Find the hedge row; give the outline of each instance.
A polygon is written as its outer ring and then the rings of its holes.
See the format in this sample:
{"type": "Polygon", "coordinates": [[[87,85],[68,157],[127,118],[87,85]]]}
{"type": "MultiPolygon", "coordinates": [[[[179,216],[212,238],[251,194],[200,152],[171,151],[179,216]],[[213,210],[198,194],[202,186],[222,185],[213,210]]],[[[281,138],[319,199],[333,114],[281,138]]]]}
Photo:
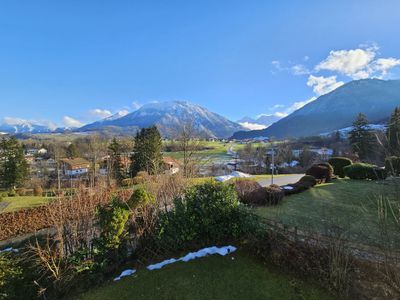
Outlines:
{"type": "Polygon", "coordinates": [[[380,168],[374,165],[363,163],[357,163],[344,167],[344,171],[345,175],[349,177],[351,179],[356,179],[367,180],[365,179],[374,180],[380,180],[385,179],[387,175],[385,170],[384,168],[380,168]]]}

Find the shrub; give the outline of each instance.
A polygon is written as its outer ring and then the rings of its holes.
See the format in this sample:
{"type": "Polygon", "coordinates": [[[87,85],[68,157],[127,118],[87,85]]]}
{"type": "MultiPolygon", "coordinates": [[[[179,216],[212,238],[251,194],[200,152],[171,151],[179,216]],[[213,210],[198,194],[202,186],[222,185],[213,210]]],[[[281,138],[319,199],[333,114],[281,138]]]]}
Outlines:
{"type": "Polygon", "coordinates": [[[161,214],[157,227],[157,237],[159,242],[171,246],[175,249],[184,247],[189,243],[195,242],[202,245],[214,243],[222,243],[225,241],[241,237],[247,233],[254,233],[256,227],[258,223],[246,209],[240,205],[234,185],[220,183],[210,181],[203,184],[191,187],[187,189],[184,196],[176,198],[174,202],[175,204],[173,209],[161,214]]]}
{"type": "Polygon", "coordinates": [[[266,204],[272,205],[276,205],[280,203],[284,197],[284,192],[279,186],[275,185],[270,185],[270,186],[265,188],[266,192],[266,204]]]}
{"type": "Polygon", "coordinates": [[[326,163],[322,164],[317,164],[312,166],[306,171],[306,175],[310,175],[314,177],[317,181],[321,183],[326,182],[330,182],[332,178],[333,174],[333,167],[326,163]]]}
{"type": "Polygon", "coordinates": [[[392,156],[385,159],[385,168],[388,174],[390,174],[394,176],[399,176],[400,174],[400,157],[392,156]]]}
{"type": "Polygon", "coordinates": [[[344,157],[333,157],[328,160],[329,164],[332,165],[332,166],[334,170],[334,174],[344,179],[345,175],[343,168],[349,165],[352,165],[352,160],[348,158],[344,157]]]}
{"type": "Polygon", "coordinates": [[[131,178],[125,178],[127,179],[123,179],[121,182],[121,185],[125,187],[128,187],[133,185],[133,179],[131,178]]]}
{"type": "Polygon", "coordinates": [[[256,181],[248,180],[241,179],[234,182],[235,189],[239,198],[239,199],[242,203],[249,204],[255,204],[252,200],[251,194],[255,191],[261,188],[261,185],[257,182],[256,181]]]}
{"type": "Polygon", "coordinates": [[[26,194],[26,189],[24,188],[18,188],[16,191],[17,195],[20,196],[25,196],[26,194]]]}
{"type": "Polygon", "coordinates": [[[305,186],[309,188],[313,187],[317,184],[317,180],[313,176],[309,175],[304,175],[306,176],[301,177],[298,183],[300,183],[305,186]]]}
{"type": "Polygon", "coordinates": [[[107,249],[116,249],[120,246],[122,239],[126,236],[125,225],[128,220],[129,215],[129,211],[125,204],[121,202],[118,198],[114,198],[109,205],[101,206],[97,207],[97,217],[99,226],[101,231],[99,240],[102,246],[107,249]]]}
{"type": "Polygon", "coordinates": [[[141,187],[137,189],[133,192],[133,193],[128,201],[128,204],[129,208],[133,209],[138,207],[138,206],[150,204],[155,203],[155,196],[148,192],[142,187],[141,187]]]}
{"type": "Polygon", "coordinates": [[[12,189],[8,191],[8,197],[13,197],[17,196],[16,190],[14,189],[12,189]]]}
{"type": "Polygon", "coordinates": [[[138,176],[135,176],[132,180],[132,184],[134,185],[143,184],[145,180],[146,179],[142,176],[136,175],[138,176]]]}
{"type": "Polygon", "coordinates": [[[386,174],[385,170],[374,165],[363,163],[357,163],[344,167],[344,171],[346,176],[347,176],[351,179],[359,179],[364,180],[368,179],[373,180],[384,179],[386,178],[386,174]]]}
{"type": "Polygon", "coordinates": [[[43,190],[41,186],[38,185],[34,187],[34,192],[33,190],[34,196],[42,196],[43,194],[43,190]]]}
{"type": "Polygon", "coordinates": [[[19,282],[23,275],[23,271],[17,262],[13,254],[5,252],[6,253],[0,253],[0,299],[13,299],[19,291],[16,289],[18,280],[19,282]]]}

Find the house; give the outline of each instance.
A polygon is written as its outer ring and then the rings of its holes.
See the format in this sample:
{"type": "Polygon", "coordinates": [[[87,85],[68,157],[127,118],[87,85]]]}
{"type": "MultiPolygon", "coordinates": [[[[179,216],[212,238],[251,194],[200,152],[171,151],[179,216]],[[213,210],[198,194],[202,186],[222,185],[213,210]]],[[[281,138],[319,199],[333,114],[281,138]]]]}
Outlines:
{"type": "Polygon", "coordinates": [[[171,175],[175,174],[179,172],[179,162],[174,159],[173,158],[168,156],[164,156],[163,159],[163,165],[165,172],[165,174],[171,175]]]}
{"type": "Polygon", "coordinates": [[[66,158],[60,160],[61,168],[63,174],[67,176],[75,176],[87,174],[89,172],[90,164],[86,159],[80,158],[66,158]]]}

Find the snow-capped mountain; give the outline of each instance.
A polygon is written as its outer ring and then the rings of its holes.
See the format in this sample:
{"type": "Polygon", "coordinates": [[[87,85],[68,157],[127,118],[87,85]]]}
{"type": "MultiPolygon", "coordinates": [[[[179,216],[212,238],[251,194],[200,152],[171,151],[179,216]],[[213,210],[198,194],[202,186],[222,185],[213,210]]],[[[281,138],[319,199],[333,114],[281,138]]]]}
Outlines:
{"type": "Polygon", "coordinates": [[[51,128],[51,126],[38,123],[39,122],[24,120],[25,119],[10,118],[6,117],[1,121],[0,126],[0,132],[11,134],[30,133],[48,133],[52,132],[54,128],[51,128]]]}
{"type": "Polygon", "coordinates": [[[237,123],[250,130],[257,130],[264,129],[268,127],[282,118],[273,114],[269,115],[262,115],[257,118],[245,117],[237,121],[237,123]]]}
{"type": "Polygon", "coordinates": [[[169,102],[160,102],[147,104],[135,111],[124,116],[115,118],[111,117],[82,127],[78,131],[113,131],[111,130],[130,132],[135,133],[138,129],[156,125],[164,137],[170,137],[174,136],[185,122],[191,122],[198,136],[207,137],[226,138],[232,135],[236,131],[245,129],[242,126],[204,108],[186,101],[173,101],[169,102]]]}

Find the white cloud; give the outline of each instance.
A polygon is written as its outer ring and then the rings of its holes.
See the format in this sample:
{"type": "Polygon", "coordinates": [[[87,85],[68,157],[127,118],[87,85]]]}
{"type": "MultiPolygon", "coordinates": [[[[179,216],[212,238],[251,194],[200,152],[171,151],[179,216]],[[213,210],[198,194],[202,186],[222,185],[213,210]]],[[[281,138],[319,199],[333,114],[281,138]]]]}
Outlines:
{"type": "Polygon", "coordinates": [[[391,57],[389,58],[377,58],[379,47],[375,44],[370,45],[360,45],[360,48],[348,50],[343,50],[331,51],[328,57],[317,65],[315,68],[316,72],[323,70],[334,71],[352,78],[353,79],[364,79],[374,77],[383,78],[388,72],[392,68],[400,65],[400,59],[391,57]]]}
{"type": "Polygon", "coordinates": [[[303,75],[310,74],[310,72],[307,67],[301,64],[297,64],[291,67],[292,74],[293,73],[295,75],[303,75]]]}
{"type": "Polygon", "coordinates": [[[129,111],[127,110],[121,110],[117,112],[118,115],[122,117],[128,115],[129,113],[129,111]]]}
{"type": "Polygon", "coordinates": [[[381,77],[385,76],[390,69],[399,65],[400,65],[400,59],[392,58],[378,58],[374,63],[372,67],[372,69],[376,71],[381,72],[381,77]]]}
{"type": "Polygon", "coordinates": [[[133,109],[137,110],[142,107],[142,104],[136,101],[132,102],[132,105],[133,109]]]}
{"type": "Polygon", "coordinates": [[[367,78],[370,74],[370,70],[369,65],[374,59],[376,55],[376,48],[372,48],[362,49],[358,49],[346,50],[330,51],[329,56],[315,67],[316,71],[324,70],[335,71],[346,75],[354,79],[358,79],[367,78]]]}
{"type": "MultiPolygon", "coordinates": [[[[287,116],[293,112],[301,108],[307,104],[317,99],[318,98],[314,96],[309,99],[303,101],[299,101],[295,102],[289,106],[285,109],[281,111],[275,112],[273,115],[277,117],[282,118],[287,116]]],[[[261,114],[260,116],[262,116],[261,114]]]]}
{"type": "Polygon", "coordinates": [[[11,126],[22,125],[28,123],[30,123],[26,120],[21,118],[8,117],[4,117],[2,121],[3,124],[6,124],[11,126]]]}
{"type": "Polygon", "coordinates": [[[111,116],[112,115],[111,111],[103,109],[97,109],[90,110],[90,114],[95,117],[103,119],[111,116]]]}
{"type": "Polygon", "coordinates": [[[310,75],[307,82],[307,85],[313,88],[314,94],[315,92],[318,96],[321,95],[328,93],[333,90],[343,85],[345,83],[341,81],[338,82],[335,76],[326,77],[322,76],[318,76],[310,75]]]}
{"type": "Polygon", "coordinates": [[[257,124],[248,122],[242,122],[238,124],[242,125],[245,128],[251,130],[259,130],[267,128],[267,126],[261,124],[257,124]]]}
{"type": "Polygon", "coordinates": [[[69,116],[64,116],[62,121],[65,127],[73,128],[77,128],[83,126],[83,122],[82,124],[80,121],[73,118],[69,116]]]}

